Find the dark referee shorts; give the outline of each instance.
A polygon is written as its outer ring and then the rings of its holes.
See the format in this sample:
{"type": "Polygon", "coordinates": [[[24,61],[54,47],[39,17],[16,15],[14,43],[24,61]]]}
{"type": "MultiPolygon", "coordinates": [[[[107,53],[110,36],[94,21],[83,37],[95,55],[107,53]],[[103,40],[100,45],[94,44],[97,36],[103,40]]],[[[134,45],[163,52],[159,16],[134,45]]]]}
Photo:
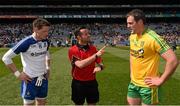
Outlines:
{"type": "Polygon", "coordinates": [[[80,105],[84,104],[86,98],[87,103],[97,103],[99,101],[99,97],[98,84],[96,80],[88,81],[79,81],[74,79],[73,78],[71,87],[72,89],[72,94],[71,98],[73,102],[77,105],[80,105]]]}

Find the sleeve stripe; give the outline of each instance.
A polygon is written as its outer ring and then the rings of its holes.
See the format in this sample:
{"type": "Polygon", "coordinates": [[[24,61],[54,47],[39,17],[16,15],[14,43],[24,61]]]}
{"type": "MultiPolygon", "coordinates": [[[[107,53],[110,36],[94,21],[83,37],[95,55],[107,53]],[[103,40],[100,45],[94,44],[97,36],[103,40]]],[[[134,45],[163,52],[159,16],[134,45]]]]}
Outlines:
{"type": "Polygon", "coordinates": [[[11,49],[14,51],[24,42],[32,36],[28,37],[22,40],[11,49]]]}
{"type": "Polygon", "coordinates": [[[156,42],[157,40],[157,42],[161,47],[160,55],[161,54],[163,53],[170,48],[168,44],[166,43],[167,42],[162,39],[158,38],[158,35],[155,33],[151,31],[152,32],[148,32],[148,33],[151,37],[155,39],[156,42]]]}

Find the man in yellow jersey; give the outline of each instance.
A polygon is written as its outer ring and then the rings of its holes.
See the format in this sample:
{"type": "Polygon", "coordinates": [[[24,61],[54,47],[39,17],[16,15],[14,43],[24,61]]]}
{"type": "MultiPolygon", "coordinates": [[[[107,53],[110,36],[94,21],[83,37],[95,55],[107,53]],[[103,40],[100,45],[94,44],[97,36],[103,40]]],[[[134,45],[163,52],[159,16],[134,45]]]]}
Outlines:
{"type": "Polygon", "coordinates": [[[169,46],[158,34],[152,30],[146,27],[145,26],[146,20],[145,15],[142,11],[138,9],[134,9],[127,14],[127,27],[131,30],[130,41],[130,73],[131,81],[128,87],[127,100],[128,104],[131,105],[147,105],[158,104],[159,100],[158,95],[158,87],[164,83],[173,73],[178,65],[178,61],[176,56],[172,49],[169,46]],[[160,62],[160,57],[162,57],[166,62],[165,68],[163,73],[160,75],[158,67],[160,62]]]}

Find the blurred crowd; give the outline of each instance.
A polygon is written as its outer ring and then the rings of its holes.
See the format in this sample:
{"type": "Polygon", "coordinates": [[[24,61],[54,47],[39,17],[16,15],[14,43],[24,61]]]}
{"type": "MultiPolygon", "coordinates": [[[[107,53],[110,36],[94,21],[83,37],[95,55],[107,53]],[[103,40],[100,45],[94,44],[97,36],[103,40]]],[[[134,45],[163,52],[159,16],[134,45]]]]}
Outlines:
{"type": "MultiPolygon", "coordinates": [[[[89,28],[91,32],[91,40],[94,44],[98,44],[108,42],[113,45],[129,45],[129,43],[128,38],[130,33],[126,27],[126,24],[112,23],[111,24],[99,23],[88,23],[90,24],[85,24],[83,25],[89,28]]],[[[17,42],[23,38],[32,34],[32,26],[30,23],[24,24],[17,23],[15,24],[0,24],[0,45],[3,46],[12,46],[17,43],[17,42]]],[[[69,44],[74,39],[72,31],[82,24],[64,23],[55,23],[57,24],[52,24],[52,25],[51,29],[49,33],[49,37],[51,41],[51,45],[54,46],[59,46],[64,45],[62,46],[69,44]]],[[[148,24],[148,27],[155,30],[158,34],[162,36],[167,42],[172,43],[180,44],[180,27],[178,23],[150,23],[152,24],[148,24]]]]}
{"type": "MultiPolygon", "coordinates": [[[[81,10],[77,11],[71,10],[63,10],[59,11],[58,9],[56,10],[52,9],[42,10],[41,9],[37,11],[38,10],[30,10],[32,9],[28,10],[24,11],[25,10],[19,10],[18,12],[14,12],[14,10],[0,10],[0,15],[122,15],[126,14],[126,11],[121,11],[117,10],[119,9],[115,10],[111,8],[107,11],[101,10],[102,9],[96,10],[81,10]]],[[[147,14],[148,15],[153,15],[151,16],[158,15],[175,15],[180,14],[176,9],[172,10],[171,9],[169,10],[158,10],[154,11],[144,10],[147,14]]],[[[104,9],[106,9],[105,7],[104,9]]]]}

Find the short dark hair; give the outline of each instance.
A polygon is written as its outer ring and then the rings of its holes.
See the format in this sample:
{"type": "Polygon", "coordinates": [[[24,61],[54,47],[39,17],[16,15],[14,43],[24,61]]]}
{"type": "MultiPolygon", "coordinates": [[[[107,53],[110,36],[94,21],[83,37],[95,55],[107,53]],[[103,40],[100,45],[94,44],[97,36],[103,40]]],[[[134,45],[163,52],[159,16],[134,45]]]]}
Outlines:
{"type": "Polygon", "coordinates": [[[80,26],[82,27],[77,27],[79,28],[75,29],[74,34],[77,39],[77,36],[80,36],[81,34],[80,30],[82,29],[86,29],[88,28],[84,26],[80,26]]]}
{"type": "Polygon", "coordinates": [[[144,24],[146,23],[146,19],[145,15],[143,11],[139,9],[133,9],[133,10],[128,13],[127,12],[126,18],[130,17],[128,16],[133,16],[135,21],[137,22],[137,20],[138,22],[141,18],[144,24]]]}
{"type": "Polygon", "coordinates": [[[50,22],[49,23],[46,19],[40,18],[38,18],[34,20],[33,23],[33,28],[37,28],[40,29],[44,26],[50,26],[51,25],[50,22]]]}

